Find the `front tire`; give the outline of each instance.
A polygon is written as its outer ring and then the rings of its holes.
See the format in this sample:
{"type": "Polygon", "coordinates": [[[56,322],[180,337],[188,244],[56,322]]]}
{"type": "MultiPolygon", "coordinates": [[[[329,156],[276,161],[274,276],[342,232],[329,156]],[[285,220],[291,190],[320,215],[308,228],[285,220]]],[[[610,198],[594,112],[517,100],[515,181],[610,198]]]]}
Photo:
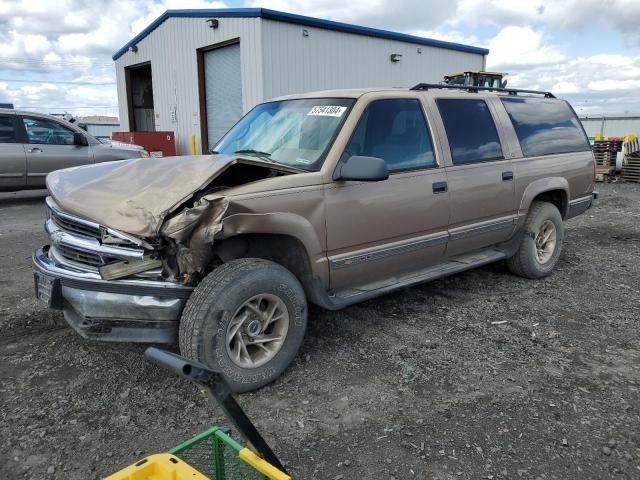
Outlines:
{"type": "Polygon", "coordinates": [[[252,258],[232,260],[215,269],[197,286],[188,301],[183,312],[179,328],[179,347],[183,355],[213,368],[220,369],[232,390],[237,393],[251,391],[270,383],[283,373],[295,357],[302,343],[307,323],[307,306],[304,290],[295,276],[285,268],[271,261],[252,258]]]}
{"type": "Polygon", "coordinates": [[[539,201],[534,201],[531,206],[524,227],[524,234],[518,250],[515,255],[507,260],[507,265],[512,274],[531,279],[540,279],[551,274],[560,257],[564,235],[564,227],[562,217],[557,207],[551,203],[539,201]]]}

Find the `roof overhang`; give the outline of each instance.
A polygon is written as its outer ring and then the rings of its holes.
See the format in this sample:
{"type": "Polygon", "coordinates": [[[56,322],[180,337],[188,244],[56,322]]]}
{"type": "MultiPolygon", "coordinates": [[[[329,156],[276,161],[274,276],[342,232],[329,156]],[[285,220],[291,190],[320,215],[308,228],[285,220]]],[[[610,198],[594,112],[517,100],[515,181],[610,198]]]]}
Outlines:
{"type": "Polygon", "coordinates": [[[488,55],[488,49],[450,42],[432,39],[401,33],[338,22],[261,8],[236,8],[234,9],[191,9],[167,10],[141,32],[113,54],[112,59],[116,60],[126,53],[128,49],[145,38],[169,18],[261,18],[311,27],[393,40],[482,55],[488,55]]]}

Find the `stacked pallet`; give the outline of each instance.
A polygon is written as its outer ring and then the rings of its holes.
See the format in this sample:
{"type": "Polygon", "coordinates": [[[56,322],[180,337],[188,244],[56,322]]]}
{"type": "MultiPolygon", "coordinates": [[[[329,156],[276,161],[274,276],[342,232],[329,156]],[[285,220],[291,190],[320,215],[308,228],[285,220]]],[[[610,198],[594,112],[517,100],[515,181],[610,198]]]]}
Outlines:
{"type": "Polygon", "coordinates": [[[622,179],[625,181],[636,182],[640,182],[640,139],[636,138],[635,139],[625,143],[624,148],[625,153],[622,168],[622,179]]]}
{"type": "Polygon", "coordinates": [[[615,171],[617,152],[621,151],[622,147],[622,141],[618,139],[610,139],[606,140],[596,140],[593,145],[592,149],[596,163],[596,181],[606,181],[611,179],[611,177],[615,171]]]}

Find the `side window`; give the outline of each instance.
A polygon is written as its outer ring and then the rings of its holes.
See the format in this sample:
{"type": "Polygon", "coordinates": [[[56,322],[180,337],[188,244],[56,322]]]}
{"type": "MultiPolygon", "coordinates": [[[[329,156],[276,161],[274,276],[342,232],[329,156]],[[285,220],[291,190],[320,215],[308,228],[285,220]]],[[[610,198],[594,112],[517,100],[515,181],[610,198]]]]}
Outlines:
{"type": "Polygon", "coordinates": [[[435,166],[435,160],[432,144],[427,125],[418,99],[386,99],[371,102],[363,113],[345,151],[346,156],[369,156],[383,158],[387,164],[389,171],[396,171],[427,168],[435,166]]]}
{"type": "Polygon", "coordinates": [[[16,135],[13,116],[8,116],[0,116],[0,143],[15,143],[17,139],[16,140],[16,135]]]}
{"type": "Polygon", "coordinates": [[[27,136],[28,143],[33,144],[68,145],[73,145],[73,131],[54,121],[48,119],[32,117],[23,117],[23,121],[27,136]]]}
{"type": "Polygon", "coordinates": [[[453,164],[457,165],[495,160],[503,158],[501,146],[495,125],[487,105],[485,101],[473,99],[438,99],[437,103],[444,125],[448,139],[452,157],[453,164]]]}
{"type": "Polygon", "coordinates": [[[501,99],[514,127],[524,156],[537,156],[590,150],[590,145],[582,126],[569,104],[562,100],[538,98],[509,98],[505,97],[501,99]]]}

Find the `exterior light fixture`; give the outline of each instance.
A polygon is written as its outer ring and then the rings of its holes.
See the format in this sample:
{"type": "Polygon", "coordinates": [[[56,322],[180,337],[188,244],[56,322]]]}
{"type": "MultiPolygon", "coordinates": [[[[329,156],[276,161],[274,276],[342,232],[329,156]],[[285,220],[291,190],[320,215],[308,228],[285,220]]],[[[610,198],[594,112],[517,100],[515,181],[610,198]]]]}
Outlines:
{"type": "Polygon", "coordinates": [[[209,27],[213,29],[217,29],[219,26],[219,20],[214,18],[211,18],[206,20],[207,24],[208,22],[209,27]]]}
{"type": "Polygon", "coordinates": [[[392,63],[396,63],[400,61],[402,57],[402,54],[391,54],[390,56],[390,60],[392,63]]]}
{"type": "Polygon", "coordinates": [[[307,29],[303,29],[302,32],[303,37],[309,37],[309,31],[307,29]]]}
{"type": "Polygon", "coordinates": [[[130,47],[130,51],[135,54],[136,52],[137,54],[138,49],[137,45],[133,45],[130,47]]]}

